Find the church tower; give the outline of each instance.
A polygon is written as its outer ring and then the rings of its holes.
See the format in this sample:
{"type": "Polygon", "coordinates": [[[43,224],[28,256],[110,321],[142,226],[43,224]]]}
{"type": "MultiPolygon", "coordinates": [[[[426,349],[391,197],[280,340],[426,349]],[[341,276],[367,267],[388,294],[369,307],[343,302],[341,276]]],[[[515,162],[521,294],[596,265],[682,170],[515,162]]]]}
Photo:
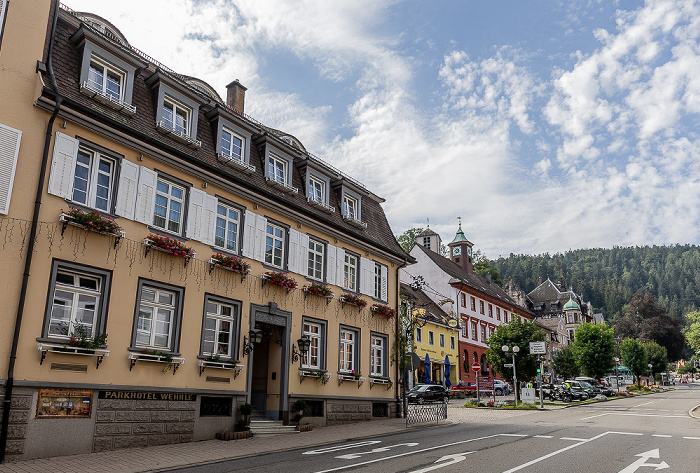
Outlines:
{"type": "Polygon", "coordinates": [[[452,261],[456,263],[470,273],[473,273],[473,243],[467,240],[461,228],[461,219],[460,217],[459,227],[455,237],[448,245],[450,252],[449,256],[452,261]]]}

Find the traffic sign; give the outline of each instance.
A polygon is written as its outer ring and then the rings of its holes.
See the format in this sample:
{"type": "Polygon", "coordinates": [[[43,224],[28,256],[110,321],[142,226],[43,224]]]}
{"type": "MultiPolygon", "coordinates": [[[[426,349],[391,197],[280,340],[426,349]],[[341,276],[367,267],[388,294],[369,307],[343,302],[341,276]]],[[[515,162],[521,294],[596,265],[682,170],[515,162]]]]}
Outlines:
{"type": "Polygon", "coordinates": [[[542,354],[546,354],[546,344],[545,340],[540,342],[529,342],[529,346],[530,354],[535,354],[539,355],[542,354]]]}
{"type": "Polygon", "coordinates": [[[478,362],[474,362],[471,366],[472,370],[475,372],[477,372],[481,370],[481,366],[478,362]]]}
{"type": "Polygon", "coordinates": [[[512,368],[513,366],[513,364],[511,363],[508,363],[504,364],[504,367],[508,368],[512,368]]]}

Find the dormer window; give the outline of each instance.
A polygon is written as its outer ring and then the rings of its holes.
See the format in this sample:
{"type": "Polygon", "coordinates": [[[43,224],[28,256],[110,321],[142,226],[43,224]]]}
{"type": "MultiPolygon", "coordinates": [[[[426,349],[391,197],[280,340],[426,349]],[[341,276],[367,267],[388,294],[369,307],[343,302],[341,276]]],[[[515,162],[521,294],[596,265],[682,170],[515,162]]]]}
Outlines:
{"type": "Polygon", "coordinates": [[[221,137],[221,150],[222,154],[238,162],[243,162],[244,139],[238,135],[226,128],[223,127],[221,137]]]}
{"type": "Polygon", "coordinates": [[[284,186],[288,186],[287,177],[287,161],[281,159],[274,155],[270,155],[268,159],[268,178],[284,186]]]}
{"type": "Polygon", "coordinates": [[[187,107],[179,103],[166,95],[163,102],[161,126],[174,131],[181,135],[190,136],[189,128],[190,122],[191,110],[187,107]]]}
{"type": "Polygon", "coordinates": [[[94,56],[92,56],[89,69],[87,84],[89,88],[106,96],[116,102],[123,102],[123,90],[126,73],[108,63],[101,60],[94,56]]]}
{"type": "Polygon", "coordinates": [[[346,194],[344,194],[343,201],[343,213],[346,218],[354,220],[358,220],[358,200],[346,194]]]}
{"type": "Polygon", "coordinates": [[[318,179],[313,176],[309,177],[309,197],[314,201],[318,203],[324,203],[325,197],[325,182],[318,179]]]}

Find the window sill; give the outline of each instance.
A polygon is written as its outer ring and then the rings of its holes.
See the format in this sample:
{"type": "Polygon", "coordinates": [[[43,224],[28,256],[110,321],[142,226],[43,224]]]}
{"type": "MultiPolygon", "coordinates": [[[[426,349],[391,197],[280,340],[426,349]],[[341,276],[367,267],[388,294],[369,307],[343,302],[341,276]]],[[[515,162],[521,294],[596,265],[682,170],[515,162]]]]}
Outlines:
{"type": "Polygon", "coordinates": [[[344,215],[342,216],[343,220],[348,223],[358,228],[362,229],[366,229],[367,227],[367,223],[363,222],[362,221],[355,218],[344,215]]]}
{"type": "Polygon", "coordinates": [[[300,384],[302,383],[305,378],[313,378],[318,380],[321,384],[326,385],[331,378],[332,374],[327,372],[326,370],[322,370],[313,368],[299,368],[300,384]]]}
{"type": "Polygon", "coordinates": [[[340,386],[343,382],[347,381],[352,382],[358,382],[358,390],[362,384],[366,381],[366,378],[361,376],[357,376],[351,373],[347,372],[342,372],[338,371],[338,385],[340,386]]]}
{"type": "Polygon", "coordinates": [[[173,356],[169,354],[134,353],[133,352],[128,354],[128,358],[130,361],[130,370],[131,372],[137,361],[144,361],[148,362],[161,363],[165,365],[162,371],[165,372],[172,368],[173,370],[173,375],[177,372],[178,368],[185,362],[185,358],[181,357],[173,356]]]}
{"type": "Polygon", "coordinates": [[[202,143],[198,140],[187,135],[181,132],[175,130],[165,125],[163,121],[162,121],[158,123],[157,122],[156,127],[158,131],[165,134],[182,143],[194,148],[200,148],[202,143]]]}
{"type": "Polygon", "coordinates": [[[281,183],[274,179],[268,176],[264,179],[266,179],[267,183],[279,189],[284,192],[289,193],[299,193],[298,188],[290,186],[285,183],[281,183]]]}
{"type": "Polygon", "coordinates": [[[234,379],[238,378],[237,377],[244,368],[244,364],[239,364],[236,360],[232,361],[219,361],[199,360],[198,364],[199,366],[199,372],[200,378],[204,370],[208,368],[220,369],[229,370],[234,370],[234,379]]]}
{"type": "Polygon", "coordinates": [[[217,153],[217,158],[219,162],[229,165],[246,173],[250,174],[255,172],[256,167],[234,157],[228,155],[224,153],[217,153]]]}
{"type": "Polygon", "coordinates": [[[390,390],[393,385],[393,381],[389,378],[387,378],[382,376],[378,376],[370,375],[370,391],[373,387],[373,386],[378,384],[387,386],[386,390],[390,390]]]}
{"type": "Polygon", "coordinates": [[[81,84],[80,89],[80,93],[89,97],[111,108],[128,116],[134,116],[136,112],[136,107],[123,101],[114,99],[100,91],[90,86],[87,81],[81,84]]]}
{"type": "Polygon", "coordinates": [[[307,197],[307,202],[312,205],[326,212],[330,213],[334,213],[335,211],[335,207],[329,205],[324,202],[319,202],[311,197],[307,197]]]}
{"type": "Polygon", "coordinates": [[[47,353],[51,352],[52,353],[87,356],[92,356],[97,357],[96,369],[98,369],[104,357],[109,356],[110,351],[106,349],[100,348],[91,349],[60,344],[39,342],[38,345],[38,349],[41,353],[40,365],[42,365],[47,353]]]}
{"type": "Polygon", "coordinates": [[[185,237],[178,233],[171,232],[162,228],[153,226],[151,225],[147,225],[148,232],[158,235],[174,239],[184,243],[191,240],[185,237]]]}

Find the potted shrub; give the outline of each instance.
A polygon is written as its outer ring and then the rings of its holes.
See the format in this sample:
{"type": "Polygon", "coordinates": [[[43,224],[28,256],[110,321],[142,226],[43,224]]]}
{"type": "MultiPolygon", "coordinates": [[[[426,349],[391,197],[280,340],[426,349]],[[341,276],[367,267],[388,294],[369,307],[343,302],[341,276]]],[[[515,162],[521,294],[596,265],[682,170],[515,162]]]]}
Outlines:
{"type": "Polygon", "coordinates": [[[243,417],[243,419],[246,423],[246,427],[250,426],[249,425],[249,417],[252,412],[252,405],[247,403],[246,403],[239,405],[239,411],[240,413],[243,417]]]}

